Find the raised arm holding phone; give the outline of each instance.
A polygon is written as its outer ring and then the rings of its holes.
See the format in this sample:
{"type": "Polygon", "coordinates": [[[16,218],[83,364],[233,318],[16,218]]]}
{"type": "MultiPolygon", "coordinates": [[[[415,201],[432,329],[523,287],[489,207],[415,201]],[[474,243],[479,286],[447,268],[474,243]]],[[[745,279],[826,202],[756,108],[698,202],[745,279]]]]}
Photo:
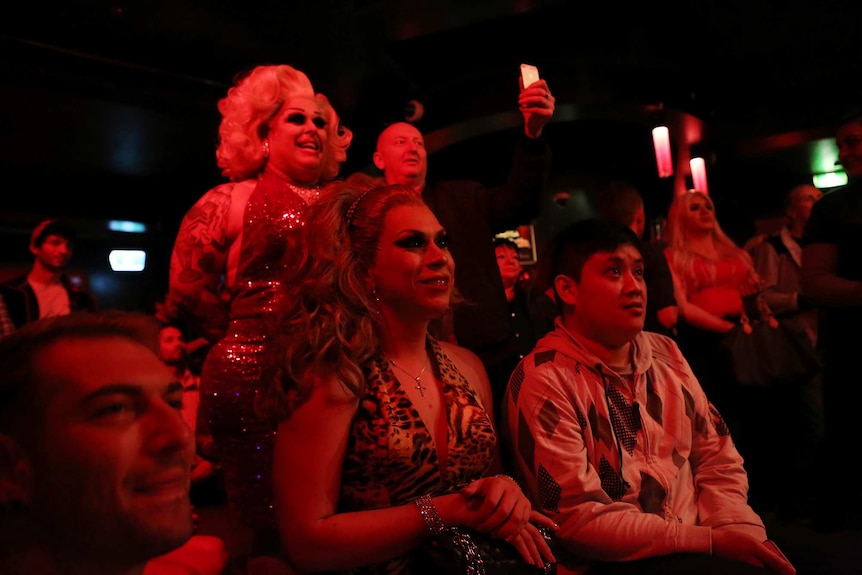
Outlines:
{"type": "Polygon", "coordinates": [[[556,103],[546,80],[540,79],[525,86],[523,77],[519,76],[518,108],[523,118],[523,134],[518,136],[508,177],[502,185],[491,187],[474,180],[440,181],[425,181],[428,165],[424,137],[417,127],[405,122],[392,123],[382,131],[378,138],[373,160],[388,184],[406,184],[419,193],[451,237],[450,250],[456,260],[463,263],[455,285],[468,302],[453,312],[451,329],[435,329],[435,335],[463,346],[478,354],[490,373],[495,364],[508,356],[512,329],[507,320],[508,305],[498,268],[492,239],[495,234],[530,222],[539,215],[542,194],[547,182],[551,160],[550,148],[542,138],[543,129],[553,116],[556,103]]]}

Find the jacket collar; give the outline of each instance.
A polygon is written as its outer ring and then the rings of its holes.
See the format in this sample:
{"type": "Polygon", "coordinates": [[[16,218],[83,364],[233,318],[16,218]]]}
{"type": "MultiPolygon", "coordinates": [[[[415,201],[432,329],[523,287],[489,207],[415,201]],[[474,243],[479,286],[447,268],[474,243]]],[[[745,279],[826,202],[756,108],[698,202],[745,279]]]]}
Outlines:
{"type": "MultiPolygon", "coordinates": [[[[606,373],[613,370],[582,344],[578,335],[573,333],[567,329],[562,321],[561,317],[557,317],[555,323],[555,329],[540,341],[543,347],[548,347],[573,358],[592,371],[602,371],[606,373]]],[[[650,367],[652,363],[652,351],[647,337],[641,330],[632,340],[632,354],[635,373],[645,373],[650,367]]]]}
{"type": "Polygon", "coordinates": [[[798,243],[792,236],[787,225],[781,228],[779,236],[782,243],[787,249],[797,266],[801,267],[802,251],[801,247],[798,243]]]}

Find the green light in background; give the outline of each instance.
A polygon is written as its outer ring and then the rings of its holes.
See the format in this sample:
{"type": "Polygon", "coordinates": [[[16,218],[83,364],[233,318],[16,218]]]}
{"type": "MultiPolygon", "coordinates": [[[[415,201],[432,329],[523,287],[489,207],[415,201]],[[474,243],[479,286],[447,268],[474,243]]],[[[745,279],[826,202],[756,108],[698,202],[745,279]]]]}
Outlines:
{"type": "Polygon", "coordinates": [[[811,160],[811,172],[817,174],[824,174],[836,171],[836,162],[838,158],[838,148],[834,138],[826,138],[813,142],[813,148],[810,156],[811,160]]]}
{"type": "Polygon", "coordinates": [[[848,181],[847,175],[843,170],[834,172],[814,174],[813,177],[813,185],[820,189],[837,187],[846,185],[848,181]]]}

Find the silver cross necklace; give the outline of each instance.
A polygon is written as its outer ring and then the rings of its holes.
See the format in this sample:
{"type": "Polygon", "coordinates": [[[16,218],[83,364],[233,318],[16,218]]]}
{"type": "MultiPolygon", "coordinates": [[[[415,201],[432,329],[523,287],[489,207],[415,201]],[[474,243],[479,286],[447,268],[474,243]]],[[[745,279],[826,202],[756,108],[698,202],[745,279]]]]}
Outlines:
{"type": "Polygon", "coordinates": [[[390,358],[389,361],[393,367],[398,368],[410,377],[416,382],[415,388],[419,391],[422,397],[426,396],[425,395],[425,391],[428,388],[421,384],[420,380],[422,376],[425,372],[427,368],[428,364],[428,356],[426,353],[425,361],[421,370],[418,375],[414,376],[409,372],[401,366],[395,362],[395,360],[390,358]]]}

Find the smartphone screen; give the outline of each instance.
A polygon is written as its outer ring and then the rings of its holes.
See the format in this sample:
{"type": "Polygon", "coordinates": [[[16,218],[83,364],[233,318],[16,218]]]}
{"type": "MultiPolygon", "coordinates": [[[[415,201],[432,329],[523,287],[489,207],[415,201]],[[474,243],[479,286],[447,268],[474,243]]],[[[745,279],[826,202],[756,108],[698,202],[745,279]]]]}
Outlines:
{"type": "Polygon", "coordinates": [[[539,80],[539,75],[537,67],[529,64],[521,64],[520,68],[521,70],[522,79],[524,88],[529,87],[533,83],[539,80]]]}

